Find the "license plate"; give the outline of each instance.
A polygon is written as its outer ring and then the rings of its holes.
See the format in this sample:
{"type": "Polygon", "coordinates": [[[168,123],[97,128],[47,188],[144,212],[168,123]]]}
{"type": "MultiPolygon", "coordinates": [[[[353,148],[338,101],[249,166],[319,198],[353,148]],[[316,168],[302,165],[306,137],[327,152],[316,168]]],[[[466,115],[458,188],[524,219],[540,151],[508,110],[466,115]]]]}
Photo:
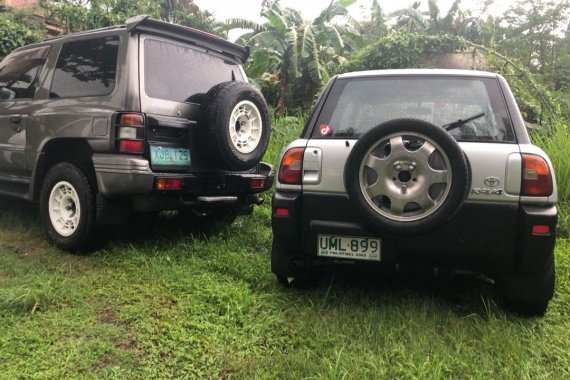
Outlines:
{"type": "Polygon", "coordinates": [[[318,235],[318,256],[329,257],[342,258],[358,260],[362,260],[381,261],[381,240],[372,238],[339,236],[329,235],[318,235]]]}
{"type": "Polygon", "coordinates": [[[174,166],[190,166],[191,162],[190,155],[190,150],[186,148],[160,147],[162,146],[151,146],[151,162],[153,165],[174,166]]]}

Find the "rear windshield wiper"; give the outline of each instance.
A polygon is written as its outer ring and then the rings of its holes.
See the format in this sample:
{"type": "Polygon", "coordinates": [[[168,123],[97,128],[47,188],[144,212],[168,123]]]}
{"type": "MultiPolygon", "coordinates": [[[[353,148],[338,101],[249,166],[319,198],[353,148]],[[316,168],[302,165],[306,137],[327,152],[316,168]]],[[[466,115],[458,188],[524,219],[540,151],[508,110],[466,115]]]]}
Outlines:
{"type": "Polygon", "coordinates": [[[476,114],[465,119],[460,119],[456,121],[444,125],[441,127],[447,131],[449,131],[455,129],[471,121],[479,118],[486,115],[485,111],[480,113],[476,114]]]}

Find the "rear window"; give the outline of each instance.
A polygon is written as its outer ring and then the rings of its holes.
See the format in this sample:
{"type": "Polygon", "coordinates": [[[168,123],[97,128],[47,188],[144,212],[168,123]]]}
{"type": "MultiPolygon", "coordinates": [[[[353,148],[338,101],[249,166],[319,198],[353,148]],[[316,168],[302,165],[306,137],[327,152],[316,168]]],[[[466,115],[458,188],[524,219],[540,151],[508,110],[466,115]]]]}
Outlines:
{"type": "Polygon", "coordinates": [[[114,89],[116,80],[118,49],[120,39],[116,36],[70,42],[63,44],[56,66],[50,92],[50,98],[58,98],[92,96],[102,96],[111,94],[114,89]]]}
{"type": "Polygon", "coordinates": [[[238,65],[213,53],[203,51],[184,45],[170,42],[166,42],[148,38],[144,41],[145,57],[145,89],[148,96],[154,98],[179,102],[197,102],[196,95],[207,93],[209,89],[219,83],[234,80],[243,81],[244,79],[238,65]]]}
{"type": "Polygon", "coordinates": [[[458,128],[451,130],[450,134],[459,141],[514,142],[514,134],[502,96],[496,80],[491,78],[435,77],[398,77],[339,79],[335,85],[325,105],[313,134],[317,138],[356,138],[378,125],[386,121],[399,118],[416,118],[441,126],[477,115],[484,114],[458,128]]]}

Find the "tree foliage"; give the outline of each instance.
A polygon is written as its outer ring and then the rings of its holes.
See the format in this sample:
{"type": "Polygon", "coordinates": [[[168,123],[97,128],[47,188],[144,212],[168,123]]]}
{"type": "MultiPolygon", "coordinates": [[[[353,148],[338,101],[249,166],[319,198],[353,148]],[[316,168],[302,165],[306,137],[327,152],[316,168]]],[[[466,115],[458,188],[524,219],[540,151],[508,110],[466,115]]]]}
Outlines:
{"type": "Polygon", "coordinates": [[[410,68],[419,68],[423,66],[426,54],[437,54],[452,53],[464,51],[468,48],[468,44],[466,40],[461,37],[444,35],[430,35],[407,33],[401,33],[399,34],[393,34],[382,38],[375,43],[357,52],[346,64],[339,68],[341,72],[367,70],[410,68]]]}
{"type": "Polygon", "coordinates": [[[323,82],[328,81],[330,71],[346,60],[345,55],[357,48],[358,30],[352,26],[347,8],[356,0],[333,0],[314,20],[307,20],[296,10],[282,6],[279,0],[263,0],[261,15],[266,21],[261,25],[248,20],[236,19],[227,21],[228,29],[241,28],[250,30],[238,39],[238,43],[250,45],[253,50],[251,63],[247,69],[249,75],[257,80],[265,95],[276,107],[279,113],[287,108],[307,106],[321,87],[323,82]],[[345,24],[339,24],[334,21],[340,17],[345,20],[345,24]]]}
{"type": "Polygon", "coordinates": [[[35,28],[33,23],[28,24],[19,22],[19,17],[25,20],[26,15],[21,13],[13,12],[0,13],[0,58],[2,58],[15,49],[24,45],[40,41],[44,37],[42,31],[35,28]]]}
{"type": "Polygon", "coordinates": [[[124,23],[129,18],[137,15],[148,14],[155,18],[170,22],[193,27],[210,32],[224,35],[220,28],[221,24],[215,21],[211,13],[200,9],[192,0],[165,0],[155,1],[133,0],[53,0],[53,1],[42,3],[48,17],[59,21],[65,32],[73,32],[115,25],[124,23]]]}
{"type": "MultiPolygon", "coordinates": [[[[466,9],[461,0],[453,0],[448,10],[441,9],[437,0],[420,0],[388,15],[384,13],[379,0],[374,0],[366,18],[357,22],[351,18],[348,9],[356,0],[332,0],[315,19],[307,19],[297,10],[283,6],[279,0],[260,0],[262,23],[233,18],[220,25],[209,11],[200,9],[192,0],[160,0],[153,2],[138,0],[54,0],[42,3],[46,17],[59,20],[66,33],[124,23],[127,18],[142,13],[166,21],[194,27],[223,36],[232,28],[248,29],[236,42],[251,46],[252,53],[246,68],[248,75],[260,88],[279,113],[308,107],[331,75],[343,71],[376,68],[403,68],[425,66],[425,56],[472,50],[483,51],[492,70],[505,74],[515,91],[527,120],[539,123],[552,114],[561,114],[570,120],[570,0],[518,0],[502,16],[488,15],[488,7],[495,0],[482,0],[478,9],[466,9]]],[[[43,37],[42,22],[30,12],[0,13],[0,54],[4,54],[21,45],[39,40],[43,37]]]]}

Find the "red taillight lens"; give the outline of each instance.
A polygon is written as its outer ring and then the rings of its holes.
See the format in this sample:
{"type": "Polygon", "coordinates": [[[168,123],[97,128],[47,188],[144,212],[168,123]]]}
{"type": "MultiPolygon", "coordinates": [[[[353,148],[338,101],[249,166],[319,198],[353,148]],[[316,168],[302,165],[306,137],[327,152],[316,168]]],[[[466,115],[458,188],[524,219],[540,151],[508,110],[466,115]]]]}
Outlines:
{"type": "Polygon", "coordinates": [[[522,170],[522,176],[521,195],[526,196],[550,196],[553,192],[553,183],[552,178],[548,164],[542,157],[531,154],[522,154],[522,159],[523,163],[522,170]]]}
{"type": "Polygon", "coordinates": [[[275,215],[279,217],[288,217],[289,215],[289,210],[286,208],[279,208],[275,209],[275,215]]]}
{"type": "Polygon", "coordinates": [[[155,186],[156,190],[180,190],[182,187],[182,179],[178,178],[160,178],[156,180],[156,184],[155,186]]]}
{"type": "Polygon", "coordinates": [[[532,233],[536,235],[546,235],[550,233],[550,227],[547,225],[533,225],[532,229],[532,233]]]}
{"type": "Polygon", "coordinates": [[[118,124],[128,126],[144,126],[144,118],[142,114],[134,113],[124,113],[119,115],[118,124]]]}
{"type": "Polygon", "coordinates": [[[300,185],[302,181],[302,165],[304,153],[305,148],[292,148],[285,153],[280,166],[278,178],[280,183],[285,184],[300,185]]]}
{"type": "Polygon", "coordinates": [[[139,154],[144,153],[144,130],[145,122],[144,115],[139,113],[122,113],[117,116],[116,136],[117,140],[117,147],[118,151],[124,153],[139,154]]]}
{"type": "Polygon", "coordinates": [[[251,180],[251,189],[263,189],[265,186],[265,179],[263,178],[254,178],[252,179],[251,180]]]}
{"type": "Polygon", "coordinates": [[[143,153],[144,151],[144,141],[134,140],[120,140],[119,143],[118,149],[120,152],[129,153],[143,153]]]}

